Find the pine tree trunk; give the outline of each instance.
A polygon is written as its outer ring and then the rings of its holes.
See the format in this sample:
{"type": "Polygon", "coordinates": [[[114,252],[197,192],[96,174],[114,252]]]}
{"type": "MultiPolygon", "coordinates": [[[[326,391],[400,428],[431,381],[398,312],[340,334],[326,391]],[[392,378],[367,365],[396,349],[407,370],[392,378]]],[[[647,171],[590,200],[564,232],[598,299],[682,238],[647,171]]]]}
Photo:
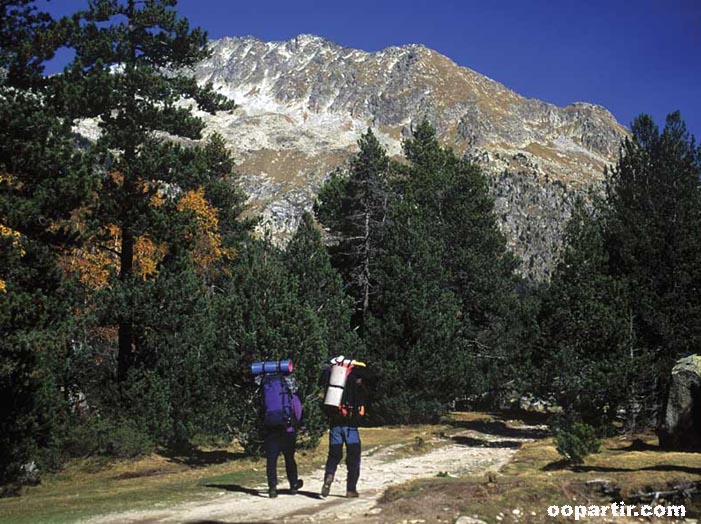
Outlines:
{"type": "MultiPolygon", "coordinates": [[[[119,323],[118,338],[118,360],[117,378],[120,383],[126,379],[133,360],[133,326],[130,320],[122,318],[119,323]]],[[[133,270],[135,241],[133,233],[129,227],[129,222],[126,215],[122,217],[123,221],[121,230],[122,242],[120,257],[120,280],[123,284],[128,282],[131,278],[133,270]]],[[[133,165],[136,155],[136,146],[132,145],[125,148],[124,157],[128,165],[133,165]]],[[[128,199],[132,192],[132,186],[129,173],[124,174],[123,190],[128,199]]],[[[135,7],[134,0],[127,0],[127,18],[131,21],[134,15],[135,7]]],[[[136,47],[132,42],[130,51],[132,64],[136,59],[136,47]]],[[[135,100],[136,93],[131,91],[129,99],[131,103],[135,100]]]]}
{"type": "MultiPolygon", "coordinates": [[[[630,383],[630,389],[628,401],[628,405],[626,406],[627,416],[627,429],[631,434],[638,430],[638,416],[641,410],[641,406],[639,396],[639,389],[637,384],[633,379],[630,383]]],[[[631,365],[635,361],[634,342],[633,315],[629,313],[628,328],[628,332],[629,356],[631,365]]]]}
{"type": "Polygon", "coordinates": [[[365,320],[369,309],[370,282],[370,213],[366,211],[365,216],[364,261],[364,287],[363,310],[363,324],[365,324],[365,320]]]}
{"type": "MultiPolygon", "coordinates": [[[[133,360],[133,327],[131,321],[127,320],[121,320],[119,324],[118,343],[118,364],[117,377],[120,382],[126,379],[128,372],[133,360]]],[[[126,228],[122,228],[122,242],[120,258],[120,280],[124,282],[128,281],[132,275],[134,256],[134,239],[133,234],[126,228]]]]}

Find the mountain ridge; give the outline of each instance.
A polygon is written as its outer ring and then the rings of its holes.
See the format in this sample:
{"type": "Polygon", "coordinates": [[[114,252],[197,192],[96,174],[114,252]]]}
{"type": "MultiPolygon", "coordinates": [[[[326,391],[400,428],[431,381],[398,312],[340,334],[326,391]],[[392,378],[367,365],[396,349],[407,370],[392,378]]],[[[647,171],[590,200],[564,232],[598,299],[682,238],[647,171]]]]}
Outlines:
{"type": "Polygon", "coordinates": [[[193,69],[199,82],[210,82],[239,105],[236,110],[211,116],[200,112],[209,131],[222,134],[239,162],[244,190],[248,192],[252,209],[263,214],[264,224],[282,242],[291,235],[303,210],[309,209],[324,178],[356,152],[356,139],[370,127],[391,156],[401,156],[401,143],[419,120],[428,119],[445,145],[480,162],[491,177],[496,211],[510,248],[524,260],[524,273],[538,280],[549,277],[573,196],[599,184],[605,166],[615,161],[620,143],[627,132],[605,107],[580,101],[561,107],[521,95],[501,84],[419,43],[394,46],[371,52],[346,47],[317,35],[303,34],[286,41],[266,42],[256,37],[229,37],[210,42],[211,56],[193,69]]]}

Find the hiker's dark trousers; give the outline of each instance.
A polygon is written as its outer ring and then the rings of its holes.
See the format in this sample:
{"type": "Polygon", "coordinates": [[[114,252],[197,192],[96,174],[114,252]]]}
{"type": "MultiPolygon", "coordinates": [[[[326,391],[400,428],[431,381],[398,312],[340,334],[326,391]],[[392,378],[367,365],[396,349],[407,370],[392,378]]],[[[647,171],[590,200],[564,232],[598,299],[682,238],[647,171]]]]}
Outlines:
{"type": "Polygon", "coordinates": [[[358,428],[346,426],[334,426],[330,428],[329,441],[329,450],[325,470],[326,474],[334,475],[343,455],[343,445],[346,444],[347,489],[347,491],[356,491],[360,473],[361,453],[361,443],[358,428]]]}
{"type": "Polygon", "coordinates": [[[291,486],[296,483],[298,476],[297,465],[294,459],[296,434],[294,432],[278,431],[267,432],[264,441],[264,446],[267,462],[267,481],[269,487],[277,487],[277,464],[279,455],[282,453],[284,457],[287,478],[291,486]]]}

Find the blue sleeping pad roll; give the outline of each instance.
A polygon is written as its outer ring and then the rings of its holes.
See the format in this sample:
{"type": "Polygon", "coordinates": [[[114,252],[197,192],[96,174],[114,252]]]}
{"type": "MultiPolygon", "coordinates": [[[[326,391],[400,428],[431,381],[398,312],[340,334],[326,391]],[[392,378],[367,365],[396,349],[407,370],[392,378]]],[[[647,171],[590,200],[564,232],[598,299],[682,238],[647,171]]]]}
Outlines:
{"type": "Polygon", "coordinates": [[[257,375],[265,373],[279,373],[288,374],[293,372],[293,362],[289,359],[277,361],[254,362],[251,366],[251,370],[252,374],[257,375]]]}

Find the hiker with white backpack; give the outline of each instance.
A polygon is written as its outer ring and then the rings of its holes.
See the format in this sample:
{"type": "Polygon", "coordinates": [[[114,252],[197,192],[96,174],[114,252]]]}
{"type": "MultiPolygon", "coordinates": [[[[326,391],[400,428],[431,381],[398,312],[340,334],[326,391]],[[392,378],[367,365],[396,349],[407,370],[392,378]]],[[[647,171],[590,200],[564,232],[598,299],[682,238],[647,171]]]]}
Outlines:
{"type": "Polygon", "coordinates": [[[328,496],[335,476],[336,470],[343,456],[343,448],[345,444],[347,473],[346,484],[346,498],[358,498],[357,484],[360,474],[361,452],[361,441],[358,427],[366,416],[372,375],[365,363],[339,356],[332,359],[329,366],[324,369],[322,380],[327,387],[324,402],[324,410],[328,417],[330,426],[329,437],[329,448],[321,494],[322,498],[328,496]]]}

